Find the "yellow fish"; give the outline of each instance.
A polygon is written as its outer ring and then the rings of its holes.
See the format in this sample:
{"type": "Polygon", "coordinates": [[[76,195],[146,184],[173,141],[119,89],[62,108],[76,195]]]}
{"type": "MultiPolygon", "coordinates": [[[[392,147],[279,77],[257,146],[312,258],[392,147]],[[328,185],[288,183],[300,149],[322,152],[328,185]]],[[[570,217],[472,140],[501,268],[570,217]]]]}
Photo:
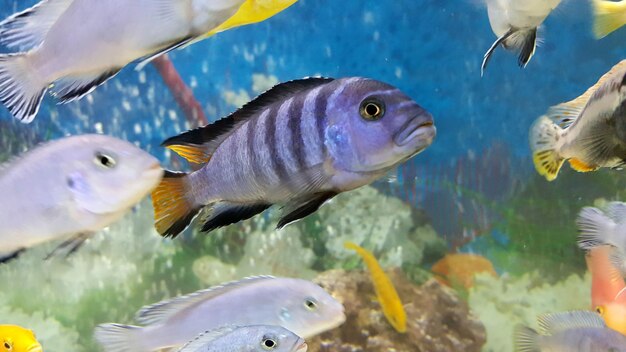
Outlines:
{"type": "Polygon", "coordinates": [[[624,0],[618,2],[603,0],[592,0],[592,4],[594,12],[594,35],[599,39],[604,37],[623,26],[626,24],[626,1],[624,0]]]}
{"type": "Polygon", "coordinates": [[[344,248],[356,251],[359,256],[361,256],[370,273],[377,297],[385,316],[389,322],[399,333],[406,333],[406,314],[401,301],[395,288],[375,258],[372,253],[352,242],[345,242],[344,248]]]}
{"type": "Polygon", "coordinates": [[[203,38],[206,38],[226,30],[241,26],[260,22],[272,17],[277,14],[283,11],[298,1],[296,0],[247,0],[239,9],[235,14],[226,21],[206,34],[203,38]]]}
{"type": "Polygon", "coordinates": [[[42,347],[31,330],[26,329],[13,325],[0,325],[0,352],[41,352],[43,351],[42,347]]]}

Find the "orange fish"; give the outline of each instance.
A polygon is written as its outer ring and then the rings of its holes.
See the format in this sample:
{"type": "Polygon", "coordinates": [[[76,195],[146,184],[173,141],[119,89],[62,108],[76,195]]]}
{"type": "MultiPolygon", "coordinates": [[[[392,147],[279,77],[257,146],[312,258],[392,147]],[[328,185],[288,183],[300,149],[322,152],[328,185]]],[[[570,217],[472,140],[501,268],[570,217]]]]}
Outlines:
{"type": "Polygon", "coordinates": [[[496,277],[497,275],[492,263],[486,258],[479,255],[458,253],[456,254],[448,254],[433,265],[431,269],[433,273],[438,274],[437,280],[443,284],[450,286],[461,286],[467,289],[471,288],[474,283],[474,277],[476,274],[486,272],[496,277]]]}
{"type": "Polygon", "coordinates": [[[604,319],[608,327],[626,335],[626,284],[617,269],[611,264],[610,257],[614,247],[606,245],[593,248],[588,253],[586,257],[587,266],[592,276],[592,285],[591,292],[593,309],[597,311],[604,319]]]}

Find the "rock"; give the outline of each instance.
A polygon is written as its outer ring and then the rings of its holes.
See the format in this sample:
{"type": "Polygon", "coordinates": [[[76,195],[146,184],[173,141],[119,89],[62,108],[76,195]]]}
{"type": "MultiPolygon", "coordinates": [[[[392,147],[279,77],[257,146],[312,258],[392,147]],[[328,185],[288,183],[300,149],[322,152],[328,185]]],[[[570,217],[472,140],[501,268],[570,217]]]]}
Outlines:
{"type": "Polygon", "coordinates": [[[314,280],[342,302],[346,309],[347,321],[339,328],[309,340],[309,352],[357,352],[361,351],[374,352],[435,352],[462,351],[466,352],[479,351],[486,341],[486,332],[481,322],[469,312],[468,306],[452,290],[431,279],[421,286],[417,286],[408,281],[400,269],[393,269],[388,272],[404,304],[407,315],[407,333],[403,334],[396,332],[386,320],[375,298],[374,290],[368,273],[364,271],[355,271],[333,270],[322,273],[314,280]]]}

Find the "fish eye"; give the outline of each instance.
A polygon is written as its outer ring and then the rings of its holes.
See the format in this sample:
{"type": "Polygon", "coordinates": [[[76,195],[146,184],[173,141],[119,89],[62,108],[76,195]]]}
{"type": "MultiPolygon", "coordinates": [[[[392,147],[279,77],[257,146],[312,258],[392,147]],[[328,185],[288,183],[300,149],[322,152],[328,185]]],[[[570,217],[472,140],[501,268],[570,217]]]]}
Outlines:
{"type": "Polygon", "coordinates": [[[271,350],[276,348],[278,346],[277,342],[273,339],[269,338],[264,338],[262,342],[262,347],[267,350],[271,350]]]}
{"type": "Polygon", "coordinates": [[[95,164],[107,169],[111,169],[115,167],[116,163],[115,159],[111,156],[101,152],[96,152],[94,160],[95,164]]]}
{"type": "Polygon", "coordinates": [[[360,114],[363,119],[370,121],[374,121],[378,120],[382,118],[385,112],[385,106],[383,102],[377,99],[373,98],[369,98],[364,100],[361,104],[360,109],[360,114]]]}
{"type": "Polygon", "coordinates": [[[317,308],[317,302],[316,300],[312,298],[309,298],[304,301],[304,304],[307,310],[311,311],[315,311],[317,308]]]}
{"type": "Polygon", "coordinates": [[[4,344],[4,348],[8,351],[12,351],[12,345],[8,342],[5,341],[4,344]]]}
{"type": "Polygon", "coordinates": [[[604,313],[604,308],[600,306],[596,307],[596,312],[601,315],[605,314],[604,313]]]}

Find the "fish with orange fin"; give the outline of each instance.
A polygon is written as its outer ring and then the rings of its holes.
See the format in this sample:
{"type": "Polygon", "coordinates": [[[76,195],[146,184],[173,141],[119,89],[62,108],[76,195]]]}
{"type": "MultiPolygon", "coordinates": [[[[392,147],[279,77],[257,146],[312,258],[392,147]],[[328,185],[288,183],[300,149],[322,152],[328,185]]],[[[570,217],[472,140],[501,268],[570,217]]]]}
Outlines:
{"type": "Polygon", "coordinates": [[[610,202],[605,211],[592,207],[586,207],[580,212],[577,222],[580,234],[578,240],[579,246],[587,251],[586,262],[592,277],[592,308],[602,316],[609,327],[626,335],[626,284],[623,271],[624,265],[623,245],[626,241],[626,204],[619,202],[610,202]]]}
{"type": "Polygon", "coordinates": [[[439,276],[435,277],[441,283],[451,287],[461,287],[468,289],[472,287],[474,283],[474,276],[479,273],[487,273],[496,277],[497,275],[492,263],[486,258],[480,255],[461,253],[456,253],[452,254],[448,254],[441,259],[432,266],[431,271],[439,276]]]}
{"type": "Polygon", "coordinates": [[[395,288],[390,280],[381,267],[372,253],[352,242],[346,242],[344,245],[345,248],[355,251],[362,258],[370,273],[377,298],[383,310],[385,316],[389,323],[393,326],[395,330],[401,333],[406,333],[406,314],[403,305],[395,288]]]}
{"type": "Polygon", "coordinates": [[[616,65],[581,96],[569,102],[563,103],[550,108],[546,115],[541,116],[533,125],[530,132],[530,144],[536,171],[550,181],[554,180],[566,159],[573,169],[580,172],[589,172],[604,168],[622,168],[626,163],[626,59],[616,65]]]}

